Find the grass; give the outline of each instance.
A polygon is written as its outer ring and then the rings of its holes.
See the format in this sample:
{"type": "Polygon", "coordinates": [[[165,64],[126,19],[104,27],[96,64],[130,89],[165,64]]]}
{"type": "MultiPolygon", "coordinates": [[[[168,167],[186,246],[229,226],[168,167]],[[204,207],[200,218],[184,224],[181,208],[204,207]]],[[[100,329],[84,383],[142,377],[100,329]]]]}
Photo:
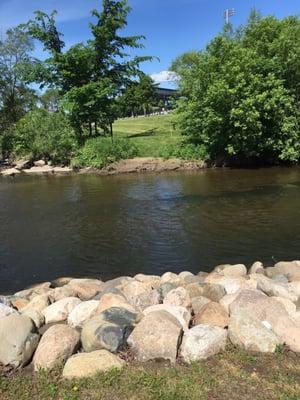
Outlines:
{"type": "Polygon", "coordinates": [[[126,138],[133,141],[138,148],[140,157],[156,157],[160,156],[161,151],[164,146],[173,145],[181,142],[181,135],[174,127],[172,120],[172,115],[158,115],[160,116],[155,116],[132,118],[120,119],[115,122],[113,127],[115,137],[126,138]]]}
{"type": "Polygon", "coordinates": [[[32,375],[24,371],[17,372],[8,377],[4,376],[0,377],[0,400],[129,400],[291,400],[300,400],[300,356],[291,352],[285,351],[275,354],[258,354],[245,352],[229,347],[226,351],[205,361],[199,362],[190,366],[178,365],[171,367],[161,363],[148,363],[144,365],[129,365],[121,371],[114,370],[105,374],[100,374],[93,378],[74,381],[65,381],[61,379],[61,371],[58,370],[50,373],[42,372],[32,375]]]}

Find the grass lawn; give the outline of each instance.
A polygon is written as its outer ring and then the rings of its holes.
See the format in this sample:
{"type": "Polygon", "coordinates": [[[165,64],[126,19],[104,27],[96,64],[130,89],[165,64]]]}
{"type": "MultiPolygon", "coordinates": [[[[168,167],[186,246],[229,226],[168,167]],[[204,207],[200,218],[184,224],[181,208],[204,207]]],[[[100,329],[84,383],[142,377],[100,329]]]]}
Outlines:
{"type": "Polygon", "coordinates": [[[76,381],[62,381],[60,370],[50,373],[42,372],[32,375],[25,371],[0,376],[0,400],[7,400],[151,400],[300,400],[300,355],[286,351],[276,354],[257,354],[239,351],[230,346],[226,351],[207,360],[189,366],[179,365],[172,367],[157,363],[150,363],[143,365],[130,365],[121,370],[99,375],[93,378],[76,381]]]}
{"type": "Polygon", "coordinates": [[[181,140],[181,136],[179,132],[174,129],[172,122],[172,115],[161,115],[159,116],[155,116],[131,118],[121,119],[116,121],[113,126],[115,137],[127,138],[133,141],[139,149],[140,156],[145,157],[151,156],[156,157],[160,155],[160,152],[163,146],[167,145],[178,144],[181,140]]]}

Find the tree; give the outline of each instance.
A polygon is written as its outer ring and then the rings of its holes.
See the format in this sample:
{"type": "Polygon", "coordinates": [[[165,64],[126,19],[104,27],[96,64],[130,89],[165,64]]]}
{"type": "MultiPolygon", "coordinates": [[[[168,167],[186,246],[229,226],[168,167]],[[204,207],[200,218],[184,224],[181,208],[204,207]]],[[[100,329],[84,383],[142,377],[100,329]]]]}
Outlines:
{"type": "Polygon", "coordinates": [[[253,13],[247,25],[231,35],[221,34],[214,38],[204,51],[196,53],[189,64],[185,64],[186,56],[176,61],[181,68],[179,72],[181,78],[180,86],[183,97],[178,104],[178,123],[183,133],[192,141],[204,146],[209,157],[213,160],[219,159],[228,160],[261,160],[272,163],[281,161],[296,162],[300,160],[300,116],[299,112],[300,56],[300,20],[296,17],[286,18],[280,21],[273,17],[261,18],[253,13]]]}
{"type": "Polygon", "coordinates": [[[0,41],[0,135],[2,135],[1,143],[2,152],[2,156],[6,157],[11,145],[11,135],[10,128],[29,110],[34,107],[37,99],[34,91],[27,85],[27,69],[32,60],[30,54],[33,49],[33,44],[30,38],[20,27],[16,27],[7,31],[6,35],[4,40],[0,41]]]}
{"type": "Polygon", "coordinates": [[[31,35],[42,42],[46,50],[50,52],[50,58],[44,62],[42,67],[38,65],[36,76],[42,84],[51,85],[59,90],[64,97],[64,103],[73,126],[76,130],[79,142],[83,142],[86,137],[99,134],[98,130],[99,126],[103,132],[112,135],[112,124],[117,116],[116,107],[117,99],[131,83],[132,79],[140,74],[139,66],[141,62],[151,59],[151,57],[131,57],[125,49],[135,49],[143,47],[140,41],[144,36],[120,36],[119,31],[127,25],[127,17],[130,10],[126,0],[103,0],[103,6],[101,11],[93,10],[92,15],[96,20],[95,24],[90,24],[92,38],[85,43],[75,45],[63,53],[64,45],[55,24],[55,11],[50,15],[37,11],[35,20],[29,22],[27,28],[31,35]],[[88,135],[85,134],[87,127],[88,135]]]}

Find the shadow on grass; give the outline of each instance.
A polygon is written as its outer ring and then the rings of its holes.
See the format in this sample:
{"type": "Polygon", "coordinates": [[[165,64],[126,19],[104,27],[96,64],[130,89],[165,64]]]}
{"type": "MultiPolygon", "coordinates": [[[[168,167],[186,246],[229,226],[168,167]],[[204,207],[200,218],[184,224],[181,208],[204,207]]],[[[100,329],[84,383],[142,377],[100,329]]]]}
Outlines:
{"type": "Polygon", "coordinates": [[[154,129],[150,129],[146,131],[144,131],[140,133],[129,135],[126,137],[131,138],[136,138],[152,136],[156,134],[157,130],[157,128],[152,128],[154,129]]]}

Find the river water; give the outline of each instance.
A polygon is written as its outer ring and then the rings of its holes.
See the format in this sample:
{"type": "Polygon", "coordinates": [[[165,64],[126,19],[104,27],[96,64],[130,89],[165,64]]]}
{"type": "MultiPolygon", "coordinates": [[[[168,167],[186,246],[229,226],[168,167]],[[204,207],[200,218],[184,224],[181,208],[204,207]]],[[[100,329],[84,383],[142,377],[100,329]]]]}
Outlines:
{"type": "Polygon", "coordinates": [[[220,169],[189,173],[178,173],[108,176],[86,175],[0,178],[0,293],[9,293],[36,282],[46,281],[60,276],[93,277],[108,279],[122,275],[132,275],[136,273],[161,274],[166,271],[178,272],[186,269],[196,272],[203,270],[208,271],[220,263],[250,263],[260,260],[270,265],[277,260],[300,259],[300,167],[245,170],[220,169]]]}

